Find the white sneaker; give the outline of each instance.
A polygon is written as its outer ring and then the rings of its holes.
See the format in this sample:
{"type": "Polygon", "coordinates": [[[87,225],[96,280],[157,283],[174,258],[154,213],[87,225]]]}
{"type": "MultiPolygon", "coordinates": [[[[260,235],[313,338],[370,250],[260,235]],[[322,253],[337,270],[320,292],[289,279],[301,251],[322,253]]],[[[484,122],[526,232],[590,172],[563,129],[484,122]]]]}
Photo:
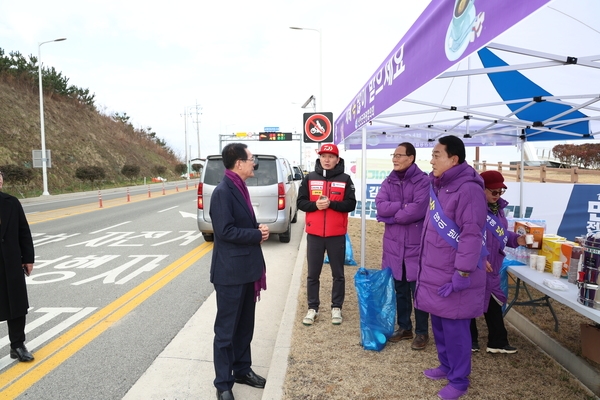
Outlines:
{"type": "Polygon", "coordinates": [[[342,313],[340,308],[332,308],[331,312],[332,316],[332,324],[336,325],[340,325],[342,322],[342,313]]]}
{"type": "Polygon", "coordinates": [[[312,325],[317,318],[318,317],[318,313],[317,311],[313,309],[309,309],[306,316],[304,318],[302,322],[304,325],[308,326],[312,325]]]}

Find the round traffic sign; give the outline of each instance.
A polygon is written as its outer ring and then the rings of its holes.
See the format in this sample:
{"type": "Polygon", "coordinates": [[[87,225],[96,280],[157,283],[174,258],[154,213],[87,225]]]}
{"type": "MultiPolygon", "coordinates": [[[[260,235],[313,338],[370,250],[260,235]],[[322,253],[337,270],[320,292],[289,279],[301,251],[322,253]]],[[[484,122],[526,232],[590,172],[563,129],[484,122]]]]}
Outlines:
{"type": "Polygon", "coordinates": [[[307,118],[305,125],[305,133],[307,137],[311,140],[315,142],[320,142],[324,141],[328,139],[332,132],[332,125],[330,119],[325,116],[321,114],[314,114],[307,118]]]}

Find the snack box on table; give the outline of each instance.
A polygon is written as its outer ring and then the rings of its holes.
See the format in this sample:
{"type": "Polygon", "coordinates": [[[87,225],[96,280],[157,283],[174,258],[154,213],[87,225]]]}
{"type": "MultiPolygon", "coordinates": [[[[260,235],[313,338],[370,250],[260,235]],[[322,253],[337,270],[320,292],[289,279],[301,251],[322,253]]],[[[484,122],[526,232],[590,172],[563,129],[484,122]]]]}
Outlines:
{"type": "Polygon", "coordinates": [[[533,244],[526,247],[536,249],[541,249],[544,235],[544,227],[530,222],[524,221],[515,221],[514,226],[514,231],[520,235],[529,234],[533,234],[533,244]]]}
{"type": "Polygon", "coordinates": [[[538,254],[541,255],[546,256],[545,272],[552,272],[552,265],[554,261],[560,261],[563,263],[561,276],[566,277],[567,275],[574,247],[580,247],[576,242],[569,241],[562,237],[555,235],[544,235],[542,247],[538,254]]]}

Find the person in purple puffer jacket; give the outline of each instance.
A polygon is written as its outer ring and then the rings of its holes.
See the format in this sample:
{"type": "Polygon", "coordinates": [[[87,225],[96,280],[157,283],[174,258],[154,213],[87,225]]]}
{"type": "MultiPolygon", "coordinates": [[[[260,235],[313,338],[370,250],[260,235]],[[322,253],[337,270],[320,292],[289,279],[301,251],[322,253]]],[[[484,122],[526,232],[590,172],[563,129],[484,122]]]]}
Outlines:
{"type": "Polygon", "coordinates": [[[483,314],[486,276],[483,242],[487,211],[483,180],[477,172],[465,162],[465,149],[463,141],[453,135],[439,138],[432,152],[432,171],[430,178],[432,183],[430,204],[425,220],[424,230],[422,238],[415,296],[415,307],[429,313],[440,365],[424,371],[425,376],[432,380],[448,379],[448,384],[437,393],[441,399],[457,399],[467,393],[471,368],[471,349],[470,320],[483,314]]]}
{"type": "Polygon", "coordinates": [[[392,156],[393,169],[387,178],[383,181],[375,199],[377,211],[377,220],[386,224],[383,239],[382,269],[391,268],[394,280],[396,295],[397,322],[399,327],[388,340],[392,342],[414,339],[410,347],[414,350],[424,350],[429,340],[428,330],[429,314],[415,308],[415,336],[413,335],[411,318],[418,266],[418,258],[424,219],[429,201],[429,191],[430,183],[427,175],[415,164],[416,150],[411,143],[406,142],[399,145],[392,156]]]}
{"type": "MultiPolygon", "coordinates": [[[[509,203],[500,197],[507,189],[502,174],[497,171],[485,171],[481,173],[485,185],[485,194],[488,205],[488,218],[486,226],[487,232],[486,247],[489,253],[487,257],[486,268],[486,291],[484,301],[484,315],[488,330],[488,339],[486,351],[490,353],[501,353],[512,354],[517,352],[516,348],[509,345],[506,328],[504,324],[502,306],[506,301],[506,295],[500,285],[500,271],[505,256],[504,246],[515,248],[521,245],[526,246],[525,236],[507,230],[508,223],[503,210],[509,203]],[[503,229],[496,229],[498,226],[503,229]]],[[[478,334],[476,319],[472,319],[470,326],[473,353],[479,351],[478,334]]]]}

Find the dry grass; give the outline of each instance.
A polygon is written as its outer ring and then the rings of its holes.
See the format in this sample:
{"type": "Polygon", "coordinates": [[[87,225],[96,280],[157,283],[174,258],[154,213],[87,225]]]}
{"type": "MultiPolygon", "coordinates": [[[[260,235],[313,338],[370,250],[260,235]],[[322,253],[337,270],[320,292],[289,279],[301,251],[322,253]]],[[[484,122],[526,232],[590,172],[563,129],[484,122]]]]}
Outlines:
{"type": "MultiPolygon", "coordinates": [[[[141,177],[152,177],[151,167],[159,164],[168,168],[167,178],[179,177],[173,171],[179,160],[160,146],[142,135],[132,127],[115,121],[91,108],[57,95],[52,96],[47,94],[44,101],[46,149],[51,150],[52,168],[48,168],[48,182],[53,194],[79,189],[79,182],[74,176],[77,168],[83,166],[98,166],[104,168],[107,182],[114,181],[127,181],[120,171],[124,164],[138,165],[141,170],[141,177]]],[[[28,168],[32,167],[32,149],[40,149],[40,132],[39,99],[37,92],[14,82],[7,82],[0,76],[0,141],[0,165],[18,165],[28,168]]],[[[36,168],[34,178],[30,185],[21,189],[27,193],[30,188],[42,188],[41,168],[36,168]]],[[[10,184],[6,184],[4,189],[9,191],[13,189],[10,184]]],[[[36,192],[30,195],[40,195],[36,192]]]]}
{"type": "MultiPolygon", "coordinates": [[[[353,277],[358,267],[346,267],[346,299],[344,305],[344,323],[337,327],[330,323],[331,276],[326,265],[321,276],[321,302],[320,319],[311,327],[302,326],[301,320],[306,311],[306,264],[304,268],[303,284],[300,291],[284,390],[284,399],[434,399],[438,391],[445,385],[445,381],[431,381],[423,376],[422,370],[438,366],[437,356],[432,334],[430,345],[423,351],[410,350],[410,341],[389,344],[380,352],[366,351],[361,347],[358,309],[353,277]]],[[[475,353],[472,358],[471,385],[466,399],[590,399],[594,398],[575,378],[507,323],[510,343],[519,349],[518,353],[511,355],[494,355],[483,352],[475,353]]],[[[515,307],[542,329],[577,354],[579,342],[579,320],[584,318],[567,308],[554,303],[561,324],[559,334],[554,334],[552,316],[544,309],[538,309],[535,315],[521,307],[515,307]]],[[[366,268],[380,269],[383,225],[373,221],[367,221],[366,250],[366,268]]],[[[360,219],[351,219],[349,230],[352,239],[355,259],[360,265],[360,219]]],[[[485,321],[482,316],[478,322],[480,341],[484,343],[487,336],[485,321]]]]}

